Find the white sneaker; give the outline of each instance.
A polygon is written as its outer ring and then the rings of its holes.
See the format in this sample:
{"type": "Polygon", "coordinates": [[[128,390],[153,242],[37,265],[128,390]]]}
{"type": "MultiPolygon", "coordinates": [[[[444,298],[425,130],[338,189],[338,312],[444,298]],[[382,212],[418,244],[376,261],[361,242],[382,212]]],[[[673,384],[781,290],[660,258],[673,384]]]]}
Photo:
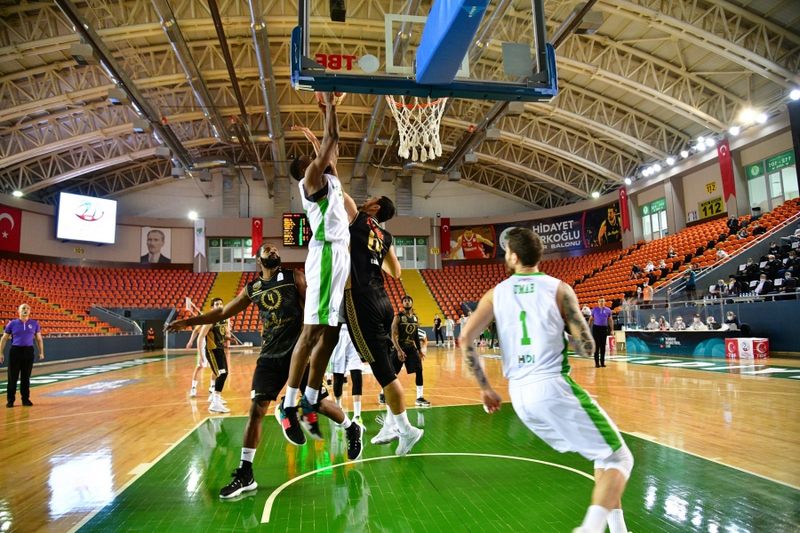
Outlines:
{"type": "Polygon", "coordinates": [[[228,413],[231,411],[220,402],[214,402],[212,401],[209,407],[209,412],[224,413],[228,413]]]}
{"type": "Polygon", "coordinates": [[[398,431],[395,427],[391,427],[383,426],[379,432],[370,440],[371,443],[377,445],[387,444],[399,438],[400,436],[398,431]]]}
{"type": "Polygon", "coordinates": [[[190,392],[189,397],[193,397],[192,398],[197,396],[197,389],[193,387],[193,388],[190,389],[190,392]]]}
{"type": "Polygon", "coordinates": [[[395,453],[398,456],[405,456],[422,437],[424,433],[424,430],[412,426],[412,428],[406,435],[399,434],[399,443],[395,453]]]}
{"type": "MultiPolygon", "coordinates": [[[[213,402],[214,393],[212,392],[211,392],[208,397],[208,400],[206,400],[210,403],[213,402]]],[[[220,395],[220,401],[223,405],[227,405],[228,402],[220,395]]]]}

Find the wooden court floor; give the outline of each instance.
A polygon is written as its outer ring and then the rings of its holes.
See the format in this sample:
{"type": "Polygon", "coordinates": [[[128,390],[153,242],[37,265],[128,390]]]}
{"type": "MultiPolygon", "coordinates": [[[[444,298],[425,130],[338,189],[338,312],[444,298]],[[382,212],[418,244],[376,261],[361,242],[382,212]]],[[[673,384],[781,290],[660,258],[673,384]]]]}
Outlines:
{"type": "MultiPolygon", "coordinates": [[[[580,522],[591,491],[591,465],[577,455],[553,453],[520,424],[509,403],[496,415],[488,416],[477,405],[477,389],[455,350],[432,348],[425,364],[425,395],[435,407],[410,410],[410,422],[425,427],[426,435],[408,458],[393,459],[393,446],[368,446],[360,463],[343,465],[343,437],[333,427],[324,427],[328,440],[297,449],[285,443],[272,417],[268,417],[254,467],[260,487],[255,494],[236,502],[220,502],[216,495],[237,465],[255,353],[235,354],[225,393],[232,415],[209,417],[205,396],[190,401],[187,394],[194,358],[178,354],[140,354],[124,358],[39,367],[40,382],[32,391],[33,408],[4,409],[0,431],[0,531],[68,531],[79,526],[86,531],[287,531],[466,531],[482,529],[568,532],[580,522]]],[[[618,362],[597,370],[589,360],[572,359],[573,377],[595,397],[622,429],[637,461],[624,501],[629,528],[635,533],[654,531],[800,531],[800,469],[797,451],[800,440],[800,380],[618,362]]],[[[370,438],[377,430],[377,383],[368,375],[365,380],[365,421],[370,438]]],[[[498,359],[486,358],[486,364],[496,388],[507,398],[498,359]]],[[[414,376],[402,375],[409,405],[414,400],[414,376]]],[[[795,360],[771,360],[770,365],[799,366],[795,360]]]]}

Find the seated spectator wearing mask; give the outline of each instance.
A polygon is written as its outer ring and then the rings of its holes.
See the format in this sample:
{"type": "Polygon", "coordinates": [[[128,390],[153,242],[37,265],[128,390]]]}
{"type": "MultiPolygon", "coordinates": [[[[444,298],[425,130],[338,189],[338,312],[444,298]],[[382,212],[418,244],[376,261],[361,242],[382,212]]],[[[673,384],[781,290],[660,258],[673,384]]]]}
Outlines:
{"type": "Polygon", "coordinates": [[[736,278],[734,274],[729,275],[726,291],[728,296],[734,296],[740,294],[741,290],[741,286],[739,282],[736,278]]]}
{"type": "Polygon", "coordinates": [[[758,273],[759,269],[758,264],[755,263],[752,257],[748,257],[743,274],[746,280],[750,281],[755,279],[758,277],[758,273]]]}
{"type": "Polygon", "coordinates": [[[766,228],[765,228],[761,226],[757,222],[753,224],[752,235],[756,236],[764,234],[767,232],[766,228]]]}
{"type": "Polygon", "coordinates": [[[648,323],[645,327],[646,330],[650,331],[654,331],[659,330],[659,324],[656,319],[656,315],[651,315],[648,323]]]}
{"type": "Polygon", "coordinates": [[[777,277],[784,277],[786,272],[791,272],[793,277],[797,277],[797,275],[800,271],[800,258],[798,258],[797,253],[794,249],[788,252],[788,256],[784,262],[783,260],[781,267],[778,271],[777,277]]]}
{"type": "Polygon", "coordinates": [[[665,260],[663,259],[661,259],[657,268],[663,271],[667,269],[668,269],[668,267],[665,260]]]}
{"type": "Polygon", "coordinates": [[[673,330],[680,331],[686,330],[686,324],[681,316],[676,317],[676,318],[672,328],[673,330]]]}
{"type": "Polygon", "coordinates": [[[737,315],[732,311],[727,311],[725,319],[725,324],[729,330],[740,330],[740,325],[737,315]]]}
{"type": "Polygon", "coordinates": [[[737,217],[731,216],[728,220],[726,224],[729,229],[729,235],[733,235],[736,234],[740,226],[739,221],[737,217]]]}
{"type": "Polygon", "coordinates": [[[772,280],[778,277],[778,273],[783,266],[781,261],[777,259],[775,255],[769,254],[767,257],[767,263],[764,267],[762,271],[766,274],[768,279],[772,280]]]}
{"type": "Polygon", "coordinates": [[[700,315],[696,314],[693,319],[693,322],[686,329],[690,331],[707,331],[708,327],[703,322],[700,315]]]}
{"type": "Polygon", "coordinates": [[[762,296],[771,293],[773,290],[773,282],[768,279],[766,274],[762,273],[759,280],[754,289],[755,294],[762,296]]]}
{"type": "Polygon", "coordinates": [[[723,260],[729,257],[729,254],[724,250],[720,247],[718,246],[716,250],[716,258],[719,260],[723,260]]]}
{"type": "Polygon", "coordinates": [[[716,322],[715,318],[712,316],[708,316],[706,320],[706,323],[708,330],[717,330],[721,328],[720,324],[716,322]]]}
{"type": "Polygon", "coordinates": [[[794,294],[797,290],[797,279],[793,277],[791,272],[787,271],[781,281],[782,281],[778,291],[780,293],[785,295],[780,298],[782,300],[787,300],[796,299],[798,295],[794,294]]]}

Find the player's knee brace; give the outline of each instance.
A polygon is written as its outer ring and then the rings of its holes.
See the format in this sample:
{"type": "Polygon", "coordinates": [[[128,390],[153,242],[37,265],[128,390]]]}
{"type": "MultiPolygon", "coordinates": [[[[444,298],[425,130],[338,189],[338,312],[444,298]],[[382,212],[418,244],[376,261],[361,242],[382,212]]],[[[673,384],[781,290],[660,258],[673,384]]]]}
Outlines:
{"type": "Polygon", "coordinates": [[[352,396],[358,396],[362,395],[362,374],[361,370],[350,370],[350,377],[352,384],[352,396]]]}
{"type": "Polygon", "coordinates": [[[623,443],[622,447],[613,453],[608,457],[602,460],[595,461],[594,465],[596,469],[615,469],[621,472],[627,480],[628,479],[632,470],[634,463],[634,459],[632,454],[626,444],[623,443]]]}
{"type": "Polygon", "coordinates": [[[342,396],[344,379],[344,375],[340,373],[333,373],[333,390],[335,398],[339,398],[342,396]]]}

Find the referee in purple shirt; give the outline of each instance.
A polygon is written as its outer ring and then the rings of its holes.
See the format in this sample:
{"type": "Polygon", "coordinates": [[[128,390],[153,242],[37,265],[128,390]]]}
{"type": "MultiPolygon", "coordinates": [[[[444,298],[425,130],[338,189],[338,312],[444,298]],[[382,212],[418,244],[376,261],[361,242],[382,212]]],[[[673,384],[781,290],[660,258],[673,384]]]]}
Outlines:
{"type": "Polygon", "coordinates": [[[589,323],[595,343],[595,354],[594,352],[595,367],[605,367],[605,358],[607,342],[607,336],[613,333],[613,321],[611,309],[605,306],[605,302],[604,298],[599,298],[597,306],[592,309],[591,316],[589,323]]]}
{"type": "Polygon", "coordinates": [[[32,406],[30,399],[30,380],[34,359],[33,343],[35,339],[38,348],[40,360],[44,359],[44,349],[40,326],[38,322],[30,318],[30,305],[23,303],[18,308],[19,319],[14,319],[8,323],[0,340],[0,364],[4,363],[4,349],[8,339],[13,339],[9,355],[8,381],[7,388],[7,408],[13,408],[16,394],[17,380],[21,378],[20,383],[20,393],[23,406],[32,406]]]}

